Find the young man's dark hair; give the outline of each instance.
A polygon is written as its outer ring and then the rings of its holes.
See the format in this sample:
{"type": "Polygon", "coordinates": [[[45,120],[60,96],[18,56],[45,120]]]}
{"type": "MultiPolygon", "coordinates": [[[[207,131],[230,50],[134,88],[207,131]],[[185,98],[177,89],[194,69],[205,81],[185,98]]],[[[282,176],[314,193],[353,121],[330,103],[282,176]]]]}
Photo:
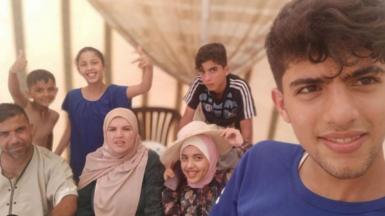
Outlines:
{"type": "Polygon", "coordinates": [[[12,117],[19,115],[24,115],[28,120],[28,117],[25,112],[23,108],[20,106],[16,104],[8,103],[0,103],[0,123],[12,117]]]}
{"type": "Polygon", "coordinates": [[[296,0],[287,4],[275,20],[270,32],[267,37],[265,45],[268,59],[278,88],[281,89],[282,85],[282,77],[289,64],[294,61],[307,59],[315,63],[319,63],[324,61],[329,57],[341,66],[348,66],[355,63],[350,57],[350,54],[356,57],[369,57],[385,63],[385,22],[384,24],[385,14],[384,7],[385,1],[381,0],[315,0],[311,1],[305,0],[296,0]]]}
{"type": "Polygon", "coordinates": [[[29,88],[30,88],[36,83],[41,80],[45,82],[46,83],[50,80],[52,80],[54,84],[55,83],[56,83],[54,75],[50,72],[46,70],[42,69],[36,69],[38,70],[34,70],[29,73],[28,74],[26,78],[27,86],[29,88]]]}
{"type": "Polygon", "coordinates": [[[224,67],[228,66],[227,65],[227,57],[226,50],[223,44],[219,43],[210,43],[205,45],[204,45],[199,49],[195,59],[195,66],[198,71],[202,71],[202,63],[211,60],[216,63],[224,67]]]}

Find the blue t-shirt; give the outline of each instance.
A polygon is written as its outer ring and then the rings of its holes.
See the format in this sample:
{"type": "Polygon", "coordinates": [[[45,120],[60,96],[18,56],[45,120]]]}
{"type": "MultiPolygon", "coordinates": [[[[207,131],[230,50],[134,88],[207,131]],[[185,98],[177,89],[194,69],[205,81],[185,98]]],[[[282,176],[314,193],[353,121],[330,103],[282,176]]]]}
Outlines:
{"type": "Polygon", "coordinates": [[[244,155],[230,180],[226,186],[223,193],[210,213],[211,216],[233,216],[237,215],[248,216],[344,216],[348,215],[373,216],[385,216],[385,197],[369,202],[346,202],[331,200],[320,196],[312,192],[306,188],[299,177],[298,166],[303,155],[304,151],[300,145],[289,144],[272,141],[266,141],[256,145],[244,155]]]}
{"type": "Polygon", "coordinates": [[[127,86],[109,85],[101,97],[95,101],[86,100],[83,96],[80,89],[71,90],[66,96],[62,105],[62,109],[68,113],[71,126],[70,151],[70,165],[73,171],[75,180],[77,181],[81,173],[85,163],[86,155],[89,153],[94,151],[103,144],[103,124],[105,115],[113,109],[118,107],[131,108],[131,100],[126,97],[127,86]]]}

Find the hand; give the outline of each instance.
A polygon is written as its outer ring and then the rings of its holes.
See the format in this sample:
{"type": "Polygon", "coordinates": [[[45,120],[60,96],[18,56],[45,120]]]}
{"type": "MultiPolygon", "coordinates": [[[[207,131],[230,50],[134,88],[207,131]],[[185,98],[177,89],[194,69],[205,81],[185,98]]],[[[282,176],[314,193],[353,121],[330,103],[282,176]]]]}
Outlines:
{"type": "Polygon", "coordinates": [[[141,47],[138,47],[136,50],[139,55],[139,58],[135,59],[132,63],[137,63],[138,61],[138,67],[142,69],[143,70],[147,68],[152,68],[153,66],[153,65],[149,57],[146,55],[141,47]]]}
{"type": "Polygon", "coordinates": [[[27,64],[27,60],[26,60],[24,52],[21,50],[20,50],[16,59],[16,60],[12,66],[11,65],[10,72],[13,73],[17,73],[25,70],[27,64]]]}
{"type": "Polygon", "coordinates": [[[175,175],[174,171],[170,168],[166,168],[164,172],[163,177],[165,181],[169,179],[170,178],[176,177],[175,176],[175,175]]]}
{"type": "Polygon", "coordinates": [[[239,130],[232,128],[226,128],[221,131],[221,136],[223,136],[232,146],[236,147],[240,147],[243,143],[244,141],[242,136],[239,130]]]}

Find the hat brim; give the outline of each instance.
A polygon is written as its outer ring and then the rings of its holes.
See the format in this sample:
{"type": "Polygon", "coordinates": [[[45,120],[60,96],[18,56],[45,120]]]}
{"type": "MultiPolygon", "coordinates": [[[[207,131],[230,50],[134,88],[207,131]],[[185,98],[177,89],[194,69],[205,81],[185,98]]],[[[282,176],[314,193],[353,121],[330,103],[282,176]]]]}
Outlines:
{"type": "Polygon", "coordinates": [[[160,157],[160,161],[167,167],[171,166],[174,163],[178,160],[179,160],[180,154],[180,150],[184,141],[189,138],[198,135],[206,135],[212,138],[214,143],[215,143],[219,155],[221,155],[225,154],[230,151],[232,147],[228,141],[222,136],[220,135],[221,131],[216,128],[208,129],[207,128],[203,129],[197,130],[189,134],[189,135],[177,140],[170,144],[170,145],[166,150],[160,157]]]}

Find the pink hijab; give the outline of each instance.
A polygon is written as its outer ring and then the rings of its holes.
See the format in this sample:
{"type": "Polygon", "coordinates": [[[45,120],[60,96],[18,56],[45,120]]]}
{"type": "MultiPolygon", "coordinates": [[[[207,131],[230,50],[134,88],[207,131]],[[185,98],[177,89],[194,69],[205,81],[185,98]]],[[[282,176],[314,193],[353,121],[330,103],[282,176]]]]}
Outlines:
{"type": "Polygon", "coordinates": [[[180,152],[180,156],[185,148],[188,146],[193,146],[199,149],[208,160],[209,162],[209,168],[206,174],[199,182],[193,183],[187,182],[188,185],[193,188],[202,188],[211,182],[215,176],[217,164],[219,158],[219,154],[217,150],[216,146],[212,139],[209,136],[205,135],[197,135],[189,138],[184,141],[181,147],[180,152]]]}
{"type": "Polygon", "coordinates": [[[106,137],[106,132],[109,125],[114,118],[120,117],[126,119],[133,128],[136,133],[134,146],[131,151],[119,154],[111,150],[105,140],[102,147],[98,148],[95,152],[89,153],[86,158],[86,162],[80,179],[78,188],[82,189],[90,183],[96,180],[94,199],[94,207],[95,215],[112,216],[135,215],[138,205],[140,197],[144,173],[148,158],[148,150],[142,145],[138,131],[137,119],[134,113],[128,109],[124,108],[117,108],[112,110],[106,115],[103,126],[104,137],[106,137]]]}

